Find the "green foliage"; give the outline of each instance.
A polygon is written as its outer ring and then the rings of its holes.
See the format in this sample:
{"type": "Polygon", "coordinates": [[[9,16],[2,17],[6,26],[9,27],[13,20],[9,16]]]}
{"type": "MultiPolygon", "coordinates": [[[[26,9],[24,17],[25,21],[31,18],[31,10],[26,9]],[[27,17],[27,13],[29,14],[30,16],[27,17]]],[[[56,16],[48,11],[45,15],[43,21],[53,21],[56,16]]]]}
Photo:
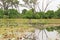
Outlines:
{"type": "Polygon", "coordinates": [[[29,10],[24,9],[21,14],[16,10],[14,9],[10,9],[6,10],[0,9],[0,18],[18,18],[31,19],[60,19],[60,9],[59,9],[56,11],[55,12],[51,10],[49,10],[46,12],[37,12],[33,13],[35,12],[31,9],[29,10]]]}
{"type": "Polygon", "coordinates": [[[34,18],[37,19],[41,19],[45,18],[45,13],[43,12],[38,12],[34,14],[34,18]]]}
{"type": "Polygon", "coordinates": [[[27,11],[25,8],[23,11],[22,9],[22,14],[26,13],[27,11]]]}
{"type": "Polygon", "coordinates": [[[50,27],[46,28],[48,30],[46,31],[51,31],[55,30],[54,27],[50,27]]]}
{"type": "Polygon", "coordinates": [[[10,18],[20,18],[20,14],[17,10],[13,9],[9,9],[8,12],[9,19],[10,18]]]}
{"type": "Polygon", "coordinates": [[[55,13],[56,18],[55,16],[55,18],[60,19],[60,7],[55,13]]]}
{"type": "Polygon", "coordinates": [[[48,27],[46,28],[47,30],[48,31],[58,30],[56,31],[60,30],[60,26],[57,26],[53,27],[48,27]]]}
{"type": "Polygon", "coordinates": [[[1,8],[0,11],[0,18],[20,18],[20,14],[17,10],[13,9],[5,10],[3,11],[1,8]]]}
{"type": "Polygon", "coordinates": [[[49,10],[45,13],[45,18],[49,19],[54,18],[55,15],[54,12],[55,11],[49,10]]]}
{"type": "Polygon", "coordinates": [[[0,10],[0,18],[3,18],[4,14],[4,12],[1,8],[0,10]]]}
{"type": "Polygon", "coordinates": [[[34,18],[36,19],[40,19],[40,16],[38,12],[36,14],[35,12],[34,18]]]}
{"type": "Polygon", "coordinates": [[[11,7],[12,9],[15,7],[16,8],[18,7],[19,4],[19,1],[18,0],[0,0],[1,3],[0,3],[0,7],[1,9],[0,9],[0,18],[18,18],[17,14],[18,15],[17,9],[16,11],[15,10],[13,10],[12,11],[11,10],[9,11],[9,9],[11,7]],[[7,13],[10,12],[10,14],[7,13]],[[12,15],[14,15],[12,16],[12,15]],[[4,9],[4,10],[3,9],[4,9]],[[2,10],[3,10],[3,11],[2,10]]]}
{"type": "Polygon", "coordinates": [[[22,0],[26,3],[24,4],[22,4],[20,5],[18,0],[0,0],[1,4],[0,2],[0,8],[3,8],[1,9],[0,10],[0,18],[20,18],[33,19],[60,19],[60,8],[58,8],[58,10],[54,12],[53,10],[48,10],[47,12],[43,12],[39,11],[41,12],[36,12],[35,9],[35,5],[37,8],[36,3],[39,3],[37,1],[39,0],[22,0]],[[17,11],[18,10],[13,9],[14,7],[17,8],[19,6],[17,5],[23,6],[28,8],[32,8],[29,10],[24,9],[21,14],[17,11]],[[12,9],[8,9],[11,7],[12,9]],[[33,4],[33,5],[32,6],[32,4],[33,4]],[[3,9],[4,9],[4,10],[3,11],[3,9]]]}
{"type": "Polygon", "coordinates": [[[40,12],[38,13],[41,19],[44,19],[45,17],[45,13],[44,12],[40,12]]]}
{"type": "Polygon", "coordinates": [[[33,14],[32,10],[28,10],[30,11],[26,11],[24,14],[22,11],[22,18],[26,18],[31,19],[33,18],[33,14]]]}

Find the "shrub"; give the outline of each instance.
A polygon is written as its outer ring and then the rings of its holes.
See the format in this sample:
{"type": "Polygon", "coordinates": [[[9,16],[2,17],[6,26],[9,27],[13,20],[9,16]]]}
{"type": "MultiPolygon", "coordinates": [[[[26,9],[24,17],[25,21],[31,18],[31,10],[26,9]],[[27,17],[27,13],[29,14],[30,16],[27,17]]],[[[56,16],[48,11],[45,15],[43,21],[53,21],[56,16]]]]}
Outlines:
{"type": "Polygon", "coordinates": [[[13,9],[9,9],[8,12],[9,19],[10,18],[20,18],[20,14],[17,10],[13,9]]]}
{"type": "Polygon", "coordinates": [[[4,14],[4,12],[1,8],[0,10],[0,18],[3,18],[4,14]]]}

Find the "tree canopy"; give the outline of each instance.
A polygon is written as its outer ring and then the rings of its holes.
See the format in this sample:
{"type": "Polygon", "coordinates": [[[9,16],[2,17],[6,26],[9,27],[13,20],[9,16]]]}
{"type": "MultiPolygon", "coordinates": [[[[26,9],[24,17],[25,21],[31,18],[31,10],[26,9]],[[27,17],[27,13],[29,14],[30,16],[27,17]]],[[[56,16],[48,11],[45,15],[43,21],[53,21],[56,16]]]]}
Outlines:
{"type": "MultiPolygon", "coordinates": [[[[38,0],[22,0],[25,2],[24,6],[23,4],[21,5],[20,5],[18,0],[0,0],[1,4],[0,2],[0,18],[18,18],[31,19],[60,19],[60,8],[57,8],[59,9],[55,11],[51,10],[47,10],[46,12],[44,11],[40,11],[38,12],[34,9],[37,9],[34,7],[38,4],[38,0]],[[23,5],[24,7],[28,7],[32,9],[26,10],[27,9],[22,10],[22,13],[18,12],[18,10],[13,8],[14,6],[15,8],[19,5],[22,6],[23,5]],[[8,8],[13,7],[10,9],[8,8]]],[[[46,9],[49,4],[48,2],[46,7],[46,9]]],[[[43,4],[43,3],[42,2],[42,4],[43,4]]],[[[43,5],[42,6],[43,8],[43,5]]],[[[44,8],[44,10],[45,10],[45,9],[44,8]]]]}

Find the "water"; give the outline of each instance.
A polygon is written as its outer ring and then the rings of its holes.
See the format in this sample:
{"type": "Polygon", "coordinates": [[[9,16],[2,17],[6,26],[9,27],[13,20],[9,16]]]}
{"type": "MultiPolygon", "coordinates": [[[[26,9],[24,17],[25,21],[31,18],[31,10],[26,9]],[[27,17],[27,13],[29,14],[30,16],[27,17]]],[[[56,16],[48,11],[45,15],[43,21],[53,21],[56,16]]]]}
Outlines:
{"type": "Polygon", "coordinates": [[[34,40],[32,39],[37,40],[60,40],[60,35],[56,30],[48,32],[46,29],[42,30],[40,30],[36,29],[34,33],[32,33],[32,35],[27,38],[31,37],[31,39],[29,40],[34,40]]]}
{"type": "Polygon", "coordinates": [[[40,30],[36,29],[35,32],[35,34],[36,40],[60,40],[60,35],[56,30],[48,32],[47,30],[40,30]]]}
{"type": "MultiPolygon", "coordinates": [[[[56,40],[60,40],[60,33],[58,33],[55,29],[54,31],[50,31],[50,32],[45,29],[43,30],[36,29],[35,32],[24,32],[22,35],[21,32],[14,32],[12,33],[16,35],[16,37],[16,38],[15,38],[14,37],[10,40],[16,40],[18,39],[16,39],[18,37],[19,39],[18,40],[56,40]],[[21,39],[21,38],[22,38],[23,39],[21,39]]],[[[0,40],[3,40],[3,36],[5,35],[1,36],[3,35],[0,35],[0,40]]],[[[8,34],[10,33],[9,31],[8,34]]],[[[8,39],[9,39],[9,38],[8,37],[8,39]]],[[[5,39],[4,38],[4,40],[5,40],[5,39]]]]}

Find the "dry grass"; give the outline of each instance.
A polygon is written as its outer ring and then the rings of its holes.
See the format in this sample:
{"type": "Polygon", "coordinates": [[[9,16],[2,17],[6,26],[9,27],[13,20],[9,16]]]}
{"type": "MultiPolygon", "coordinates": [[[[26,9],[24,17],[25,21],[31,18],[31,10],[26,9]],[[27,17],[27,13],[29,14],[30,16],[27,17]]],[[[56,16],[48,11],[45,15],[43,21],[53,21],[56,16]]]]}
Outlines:
{"type": "Polygon", "coordinates": [[[33,31],[34,29],[32,26],[30,27],[31,26],[23,23],[60,23],[60,19],[0,19],[0,34],[4,34],[4,33],[7,33],[8,31],[20,31],[20,32],[25,32],[25,31],[33,31]],[[7,27],[6,25],[11,25],[7,27]],[[19,25],[15,25],[15,23],[19,25]],[[3,24],[3,26],[1,26],[3,24]],[[11,26],[12,24],[13,26],[11,26]],[[10,23],[10,24],[7,23],[10,23]],[[15,25],[15,26],[14,25],[15,25]]]}

